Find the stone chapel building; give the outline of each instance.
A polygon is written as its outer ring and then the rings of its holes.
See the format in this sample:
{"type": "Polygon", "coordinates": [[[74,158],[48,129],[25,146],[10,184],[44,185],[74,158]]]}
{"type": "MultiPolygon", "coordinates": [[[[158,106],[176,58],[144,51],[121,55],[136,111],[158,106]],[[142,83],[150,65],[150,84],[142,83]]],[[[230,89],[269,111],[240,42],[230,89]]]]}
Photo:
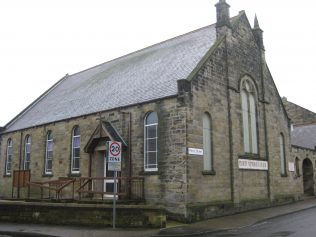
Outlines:
{"type": "MultiPolygon", "coordinates": [[[[266,62],[262,31],[256,18],[252,28],[244,11],[231,18],[229,12],[229,6],[225,0],[220,0],[216,5],[217,22],[213,24],[71,75],[66,75],[6,125],[1,133],[0,164],[0,197],[11,198],[13,170],[30,170],[32,181],[45,181],[68,177],[79,179],[83,177],[113,177],[113,172],[109,171],[106,161],[106,141],[115,140],[122,142],[123,152],[121,177],[143,177],[143,202],[162,206],[170,216],[181,220],[192,221],[244,210],[263,207],[300,199],[303,193],[301,180],[295,177],[295,172],[289,171],[289,163],[295,162],[295,157],[291,155],[291,123],[266,62]]],[[[90,186],[91,191],[112,192],[114,181],[104,180],[105,184],[90,186]]]]}

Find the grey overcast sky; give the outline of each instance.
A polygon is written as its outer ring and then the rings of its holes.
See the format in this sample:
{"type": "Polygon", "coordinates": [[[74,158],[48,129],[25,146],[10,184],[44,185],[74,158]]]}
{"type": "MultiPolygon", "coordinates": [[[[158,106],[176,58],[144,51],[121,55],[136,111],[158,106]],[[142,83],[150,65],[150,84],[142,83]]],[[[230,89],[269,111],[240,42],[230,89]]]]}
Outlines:
{"type": "MultiPolygon", "coordinates": [[[[216,17],[215,4],[219,0],[83,0],[0,0],[0,126],[4,126],[20,112],[51,86],[67,73],[72,74],[126,54],[165,40],[214,23],[216,17]]],[[[311,0],[300,1],[288,0],[226,0],[231,6],[231,16],[237,15],[240,10],[245,10],[252,26],[255,13],[264,32],[264,40],[266,51],[266,58],[278,89],[281,96],[285,96],[290,100],[316,113],[316,79],[314,73],[316,66],[316,37],[315,2],[311,0]]]]}

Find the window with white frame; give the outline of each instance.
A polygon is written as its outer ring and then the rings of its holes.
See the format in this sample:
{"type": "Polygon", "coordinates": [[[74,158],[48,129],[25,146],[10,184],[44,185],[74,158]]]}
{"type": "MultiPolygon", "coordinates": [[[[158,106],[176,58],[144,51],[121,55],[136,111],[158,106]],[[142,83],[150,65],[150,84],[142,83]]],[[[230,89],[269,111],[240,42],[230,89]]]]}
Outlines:
{"type": "Polygon", "coordinates": [[[79,173],[80,171],[80,130],[79,126],[75,126],[73,130],[72,137],[72,151],[71,168],[71,173],[79,173]]]}
{"type": "Polygon", "coordinates": [[[257,112],[256,99],[256,92],[254,84],[250,79],[251,78],[246,77],[246,78],[242,80],[241,87],[241,94],[242,110],[243,132],[244,151],[245,153],[249,153],[258,154],[258,148],[257,119],[256,110],[257,112]]]}
{"type": "Polygon", "coordinates": [[[6,158],[5,169],[5,175],[11,175],[12,168],[12,164],[13,148],[13,144],[12,139],[8,139],[7,144],[6,158]]]}
{"type": "Polygon", "coordinates": [[[144,122],[144,170],[147,171],[157,171],[158,169],[158,162],[157,157],[158,153],[157,148],[158,150],[158,117],[156,112],[151,112],[147,114],[147,115],[144,122]]]}
{"type": "Polygon", "coordinates": [[[285,150],[284,135],[281,133],[279,136],[280,153],[280,159],[281,171],[281,175],[286,175],[286,167],[285,154],[285,150]]]}
{"type": "Polygon", "coordinates": [[[204,113],[203,116],[203,158],[204,156],[203,163],[203,170],[206,171],[211,171],[213,170],[212,163],[212,152],[211,133],[211,119],[209,114],[208,113],[204,113]]]}
{"type": "Polygon", "coordinates": [[[24,156],[23,169],[26,170],[30,170],[31,154],[31,137],[32,136],[28,135],[25,137],[24,152],[24,156]]]}
{"type": "Polygon", "coordinates": [[[45,174],[52,174],[52,170],[53,156],[53,139],[52,132],[50,131],[48,131],[46,138],[46,147],[45,164],[45,174]]]}

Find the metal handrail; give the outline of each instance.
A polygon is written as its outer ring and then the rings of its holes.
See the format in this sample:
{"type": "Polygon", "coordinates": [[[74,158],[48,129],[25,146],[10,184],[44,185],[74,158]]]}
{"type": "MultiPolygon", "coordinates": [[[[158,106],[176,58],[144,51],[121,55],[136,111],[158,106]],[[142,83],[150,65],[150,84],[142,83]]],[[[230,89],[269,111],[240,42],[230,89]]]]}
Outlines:
{"type": "Polygon", "coordinates": [[[49,197],[50,195],[50,191],[55,191],[56,193],[56,199],[60,200],[62,191],[71,184],[72,184],[72,197],[74,200],[74,185],[76,181],[76,179],[74,178],[59,178],[58,180],[42,181],[43,182],[38,181],[28,182],[28,198],[30,198],[30,190],[31,186],[39,187],[41,190],[41,199],[43,199],[43,193],[44,189],[50,190],[49,191],[49,197]]]}
{"type": "MultiPolygon", "coordinates": [[[[125,196],[129,199],[144,199],[144,178],[142,177],[117,177],[118,191],[116,194],[119,197],[125,196]],[[133,190],[133,184],[135,191],[133,192],[129,192],[131,186],[133,190]]],[[[94,190],[94,184],[93,186],[94,181],[104,181],[109,180],[113,181],[114,177],[80,177],[79,180],[79,187],[76,191],[79,195],[79,200],[82,198],[82,194],[85,193],[95,195],[101,195],[101,199],[103,200],[104,196],[107,195],[114,195],[114,193],[112,192],[108,192],[103,190],[94,190]]],[[[92,198],[92,196],[89,197],[92,198]]]]}

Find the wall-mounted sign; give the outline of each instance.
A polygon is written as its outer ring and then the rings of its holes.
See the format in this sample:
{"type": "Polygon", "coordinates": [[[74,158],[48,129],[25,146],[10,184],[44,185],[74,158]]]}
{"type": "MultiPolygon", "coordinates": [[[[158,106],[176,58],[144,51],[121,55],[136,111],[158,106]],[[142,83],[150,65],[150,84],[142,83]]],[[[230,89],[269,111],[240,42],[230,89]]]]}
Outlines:
{"type": "Polygon", "coordinates": [[[203,149],[193,148],[188,148],[188,151],[189,155],[198,155],[203,156],[203,149]]]}
{"type": "Polygon", "coordinates": [[[289,161],[288,166],[290,172],[294,172],[295,171],[295,167],[294,162],[290,162],[289,161]]]}
{"type": "Polygon", "coordinates": [[[266,161],[253,160],[243,159],[238,159],[238,165],[239,169],[243,169],[260,170],[268,170],[268,162],[266,161]]]}

